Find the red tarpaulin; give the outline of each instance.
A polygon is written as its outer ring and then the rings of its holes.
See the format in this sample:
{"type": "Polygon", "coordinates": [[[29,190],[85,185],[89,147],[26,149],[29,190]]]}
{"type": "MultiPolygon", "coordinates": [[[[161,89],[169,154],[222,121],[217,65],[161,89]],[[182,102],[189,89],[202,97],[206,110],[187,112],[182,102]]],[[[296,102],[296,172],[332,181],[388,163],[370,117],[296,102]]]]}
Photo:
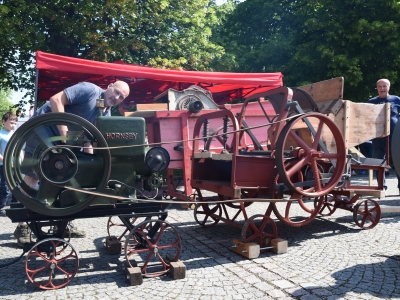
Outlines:
{"type": "Polygon", "coordinates": [[[130,95],[124,102],[124,107],[141,103],[153,103],[154,98],[170,88],[181,90],[193,85],[199,86],[211,92],[216,103],[224,103],[250,96],[250,95],[282,86],[282,76],[281,72],[271,73],[244,73],[210,72],[175,70],[160,69],[121,63],[108,63],[51,54],[38,51],[36,55],[36,67],[38,75],[37,94],[37,100],[47,100],[53,95],[72,85],[84,81],[91,82],[105,89],[109,83],[119,80],[125,80],[130,86],[130,95]]]}

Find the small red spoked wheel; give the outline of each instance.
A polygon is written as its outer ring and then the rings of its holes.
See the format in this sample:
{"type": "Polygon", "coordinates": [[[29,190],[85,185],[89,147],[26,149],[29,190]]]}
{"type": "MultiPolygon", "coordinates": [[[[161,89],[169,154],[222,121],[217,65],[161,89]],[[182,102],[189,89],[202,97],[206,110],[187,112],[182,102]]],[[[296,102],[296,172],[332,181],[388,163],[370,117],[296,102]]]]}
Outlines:
{"type": "Polygon", "coordinates": [[[76,251],[69,242],[58,238],[48,238],[36,243],[28,252],[25,265],[28,278],[34,285],[42,289],[51,290],[57,289],[66,286],[71,281],[78,271],[79,265],[78,256],[76,251]],[[61,251],[57,249],[62,249],[61,251]]]}
{"type": "Polygon", "coordinates": [[[360,228],[365,229],[371,229],[375,227],[378,223],[381,217],[381,210],[379,205],[377,201],[370,199],[363,199],[356,204],[353,209],[353,217],[354,221],[360,228]]]}
{"type": "Polygon", "coordinates": [[[170,263],[178,261],[181,251],[181,240],[175,228],[167,222],[160,220],[147,220],[134,227],[130,233],[125,245],[125,259],[131,267],[140,266],[143,276],[148,277],[157,277],[167,273],[170,268],[170,263]],[[131,264],[135,261],[135,265],[131,264]]]}
{"type": "Polygon", "coordinates": [[[320,206],[319,213],[322,216],[329,216],[333,214],[336,210],[337,209],[336,202],[335,198],[331,195],[327,194],[327,195],[322,196],[322,206],[321,203],[321,198],[315,198],[314,201],[314,207],[316,210],[318,206],[320,206]]]}
{"type": "MultiPolygon", "coordinates": [[[[277,238],[278,232],[277,227],[274,221],[270,217],[265,215],[258,214],[252,216],[244,222],[242,229],[241,236],[242,242],[246,243],[251,242],[257,242],[260,246],[262,248],[270,246],[271,240],[277,238]]],[[[268,249],[265,249],[260,251],[263,252],[268,249]]]]}
{"type": "Polygon", "coordinates": [[[197,204],[194,210],[194,217],[197,223],[203,227],[212,227],[218,224],[222,215],[222,212],[221,205],[217,203],[218,204],[213,203],[205,204],[197,204]]]}

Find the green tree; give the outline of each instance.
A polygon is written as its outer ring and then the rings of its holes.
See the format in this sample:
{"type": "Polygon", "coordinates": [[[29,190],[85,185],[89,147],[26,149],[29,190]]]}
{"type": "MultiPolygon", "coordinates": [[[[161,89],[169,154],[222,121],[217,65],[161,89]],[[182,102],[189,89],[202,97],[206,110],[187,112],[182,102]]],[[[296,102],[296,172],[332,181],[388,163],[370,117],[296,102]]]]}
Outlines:
{"type": "Polygon", "coordinates": [[[212,0],[112,0],[84,1],[76,0],[1,0],[0,5],[0,16],[2,23],[0,37],[3,42],[0,48],[0,88],[8,87],[14,90],[24,88],[29,90],[32,98],[34,79],[34,53],[38,50],[68,56],[111,62],[121,59],[125,62],[164,68],[183,68],[189,70],[206,70],[211,68],[211,63],[223,55],[223,48],[210,41],[212,29],[219,21],[216,16],[219,6],[212,0]]]}
{"type": "MultiPolygon", "coordinates": [[[[8,89],[1,89],[0,92],[0,119],[1,121],[1,117],[8,111],[16,111],[16,107],[15,106],[10,100],[12,96],[12,90],[8,89]]],[[[0,129],[2,128],[2,124],[0,124],[0,129]]]]}
{"type": "Polygon", "coordinates": [[[383,76],[392,80],[392,93],[400,93],[400,76],[399,72],[400,56],[400,43],[397,37],[400,23],[400,4],[395,0],[373,0],[369,1],[355,0],[301,0],[297,1],[289,0],[278,1],[248,0],[237,6],[236,10],[228,18],[219,42],[234,58],[237,63],[236,71],[262,72],[281,71],[284,75],[285,85],[296,86],[340,76],[345,77],[345,98],[354,101],[367,101],[374,93],[375,81],[383,76]]]}

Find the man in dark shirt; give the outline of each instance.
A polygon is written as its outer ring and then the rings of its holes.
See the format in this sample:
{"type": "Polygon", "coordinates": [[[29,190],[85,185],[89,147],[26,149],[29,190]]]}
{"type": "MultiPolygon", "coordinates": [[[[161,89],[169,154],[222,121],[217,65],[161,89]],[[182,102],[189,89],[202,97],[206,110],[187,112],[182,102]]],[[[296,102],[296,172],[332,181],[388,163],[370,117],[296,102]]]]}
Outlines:
{"type": "MultiPolygon", "coordinates": [[[[372,98],[367,102],[374,104],[379,104],[390,103],[390,114],[390,130],[389,143],[391,143],[392,134],[399,117],[400,97],[393,95],[389,95],[390,85],[390,81],[387,79],[378,79],[377,84],[378,96],[372,98]]],[[[386,152],[386,138],[376,138],[372,140],[374,154],[374,158],[384,159],[386,152]]],[[[398,179],[398,187],[400,191],[400,178],[398,174],[396,174],[398,179]]],[[[386,181],[384,176],[384,186],[386,190],[387,188],[386,181]]]]}

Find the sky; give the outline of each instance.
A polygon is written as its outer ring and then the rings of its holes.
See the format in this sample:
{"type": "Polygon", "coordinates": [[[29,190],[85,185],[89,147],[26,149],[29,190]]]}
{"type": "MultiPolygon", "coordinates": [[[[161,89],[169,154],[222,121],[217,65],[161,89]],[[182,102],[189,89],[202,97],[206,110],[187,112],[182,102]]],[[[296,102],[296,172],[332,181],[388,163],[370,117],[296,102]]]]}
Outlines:
{"type": "MultiPolygon", "coordinates": [[[[25,91],[16,91],[18,92],[13,91],[12,98],[11,102],[14,104],[20,103],[18,102],[21,100],[25,93],[25,91]]],[[[26,113],[29,109],[29,105],[28,103],[25,107],[26,113]]]]}

